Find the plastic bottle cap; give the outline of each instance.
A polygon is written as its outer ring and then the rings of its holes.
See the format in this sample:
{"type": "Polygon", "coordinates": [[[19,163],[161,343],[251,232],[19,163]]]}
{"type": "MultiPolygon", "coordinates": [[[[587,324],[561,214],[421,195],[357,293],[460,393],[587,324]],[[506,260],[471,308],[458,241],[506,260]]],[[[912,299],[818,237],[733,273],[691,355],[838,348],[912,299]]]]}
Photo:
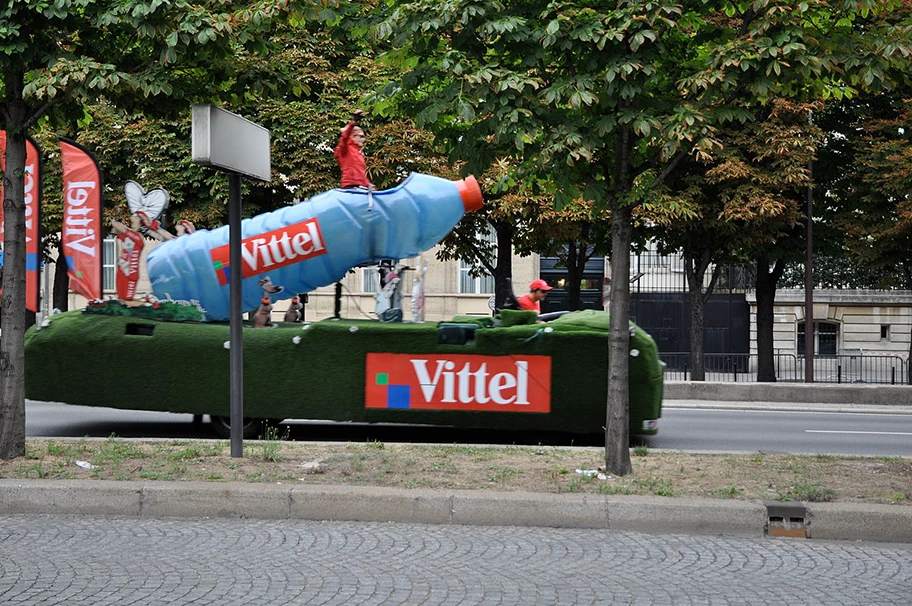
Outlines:
{"type": "Polygon", "coordinates": [[[465,211],[469,212],[481,209],[484,202],[480,186],[474,176],[470,175],[463,179],[459,180],[455,182],[464,205],[465,211]]]}

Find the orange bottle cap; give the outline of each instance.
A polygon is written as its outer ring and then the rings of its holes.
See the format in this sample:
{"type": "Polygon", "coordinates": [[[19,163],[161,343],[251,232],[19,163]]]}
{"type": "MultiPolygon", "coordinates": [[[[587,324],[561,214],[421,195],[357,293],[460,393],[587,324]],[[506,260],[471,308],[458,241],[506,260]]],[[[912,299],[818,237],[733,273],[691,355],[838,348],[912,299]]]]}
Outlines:
{"type": "Polygon", "coordinates": [[[470,175],[463,179],[459,180],[455,182],[465,208],[465,212],[469,212],[481,209],[484,203],[481,189],[475,177],[470,175]]]}

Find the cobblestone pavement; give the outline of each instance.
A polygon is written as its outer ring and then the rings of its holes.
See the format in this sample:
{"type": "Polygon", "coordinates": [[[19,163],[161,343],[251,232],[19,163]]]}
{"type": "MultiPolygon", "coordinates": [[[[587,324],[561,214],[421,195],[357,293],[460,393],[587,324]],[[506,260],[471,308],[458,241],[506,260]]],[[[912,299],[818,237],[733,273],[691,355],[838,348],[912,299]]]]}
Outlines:
{"type": "Polygon", "coordinates": [[[223,519],[31,516],[0,516],[0,604],[216,604],[220,605],[289,604],[523,604],[792,604],[909,604],[912,599],[912,545],[828,542],[786,539],[644,534],[630,532],[527,528],[223,519]]]}

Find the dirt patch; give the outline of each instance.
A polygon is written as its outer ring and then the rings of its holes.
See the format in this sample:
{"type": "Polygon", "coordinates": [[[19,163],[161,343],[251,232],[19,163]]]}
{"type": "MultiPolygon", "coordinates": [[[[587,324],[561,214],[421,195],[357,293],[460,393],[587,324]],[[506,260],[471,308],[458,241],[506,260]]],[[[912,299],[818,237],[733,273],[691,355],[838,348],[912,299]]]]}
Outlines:
{"type": "Polygon", "coordinates": [[[245,442],[244,457],[232,458],[228,441],[144,441],[112,438],[104,440],[27,440],[27,456],[0,463],[0,478],[17,478],[240,482],[298,484],[338,484],[420,488],[641,495],[742,499],[862,502],[912,506],[912,460],[895,457],[877,458],[768,454],[710,455],[650,451],[642,446],[633,450],[633,474],[615,478],[599,470],[604,464],[604,450],[596,448],[513,446],[497,447],[466,445],[411,445],[376,443],[320,444],[269,440],[245,442]]]}

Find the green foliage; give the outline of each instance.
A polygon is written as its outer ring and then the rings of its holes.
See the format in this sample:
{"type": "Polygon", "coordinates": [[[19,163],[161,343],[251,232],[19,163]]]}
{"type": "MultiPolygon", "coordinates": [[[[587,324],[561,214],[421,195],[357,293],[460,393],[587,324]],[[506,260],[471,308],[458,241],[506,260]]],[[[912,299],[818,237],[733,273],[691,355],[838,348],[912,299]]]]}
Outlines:
{"type": "MultiPolygon", "coordinates": [[[[339,173],[332,151],[340,131],[365,90],[375,88],[391,71],[374,63],[363,40],[346,40],[325,22],[276,25],[270,36],[269,68],[282,73],[284,80],[274,80],[275,88],[251,87],[242,98],[224,97],[223,107],[270,129],[272,183],[244,182],[242,213],[245,217],[272,211],[337,186],[339,173]],[[276,89],[284,81],[286,88],[276,89]]],[[[181,103],[178,116],[119,102],[95,101],[84,106],[78,136],[81,143],[93,151],[104,169],[108,218],[124,219],[127,213],[122,184],[135,179],[148,189],[159,186],[169,191],[170,203],[166,225],[187,218],[199,228],[214,228],[227,223],[227,181],[222,174],[191,163],[189,105],[181,103]]],[[[434,145],[431,135],[416,128],[411,121],[368,116],[363,123],[369,134],[365,147],[370,179],[381,189],[397,185],[412,171],[451,177],[457,176],[434,145]]],[[[238,71],[247,75],[258,73],[263,59],[238,48],[234,57],[238,71]]],[[[54,213],[44,223],[50,232],[60,228],[60,213],[54,213]]],[[[56,209],[60,204],[59,188],[50,190],[50,205],[56,209]]],[[[56,132],[50,132],[48,149],[54,152],[56,132]]],[[[51,173],[58,170],[59,162],[50,162],[51,173]]],[[[268,74],[260,74],[264,81],[274,82],[268,74]]]]}
{"type": "Polygon", "coordinates": [[[643,204],[669,221],[729,222],[728,232],[736,231],[746,220],[784,218],[758,231],[769,241],[796,221],[795,203],[780,191],[783,186],[793,191],[806,180],[807,157],[814,152],[813,140],[796,130],[764,131],[763,124],[777,110],[772,100],[794,98],[803,101],[851,97],[864,88],[889,88],[903,80],[911,49],[908,9],[890,0],[858,2],[804,2],[798,7],[779,2],[733,3],[627,2],[611,10],[596,10],[587,3],[573,0],[502,3],[453,0],[443,2],[390,2],[385,19],[376,26],[375,35],[396,44],[383,58],[402,73],[374,98],[376,112],[413,115],[419,125],[432,129],[454,159],[464,162],[468,170],[481,173],[497,164],[504,177],[529,189],[542,187],[558,201],[591,200],[603,205],[614,197],[628,204],[643,204]],[[703,170],[699,164],[682,165],[682,157],[713,164],[710,182],[727,194],[715,213],[694,208],[703,192],[681,179],[669,189],[656,189],[675,167],[686,175],[703,170]],[[747,151],[740,166],[747,169],[754,158],[762,162],[753,176],[734,173],[733,159],[747,151]]]}
{"type": "Polygon", "coordinates": [[[633,481],[634,486],[656,495],[669,497],[674,496],[674,490],[672,481],[667,479],[649,476],[651,477],[635,478],[633,481]]]}
{"type": "Polygon", "coordinates": [[[866,2],[863,16],[856,3],[803,2],[803,9],[791,10],[772,2],[739,5],[727,3],[628,2],[610,10],[596,10],[584,2],[543,0],[501,4],[452,0],[443,4],[427,0],[422,2],[390,2],[387,18],[375,28],[376,37],[393,40],[395,47],[384,58],[402,72],[377,98],[377,112],[405,112],[436,132],[455,158],[465,161],[469,170],[483,172],[498,155],[521,158],[520,166],[582,193],[588,176],[617,188],[614,159],[619,137],[628,137],[631,144],[625,154],[632,170],[650,165],[656,168],[681,150],[706,159],[719,150],[718,130],[723,124],[748,122],[754,118],[745,108],[778,96],[846,96],[861,86],[888,85],[905,64],[909,32],[903,29],[905,15],[896,16],[893,2],[866,2]]]}
{"type": "Polygon", "coordinates": [[[912,131],[909,127],[912,116],[912,87],[908,82],[893,94],[865,95],[830,105],[820,118],[830,133],[819,162],[815,166],[815,176],[820,182],[819,191],[826,192],[828,205],[818,205],[820,216],[832,232],[830,249],[821,249],[825,256],[814,273],[815,283],[832,287],[834,281],[853,288],[912,288],[912,259],[909,255],[912,239],[912,131]]]}
{"type": "Polygon", "coordinates": [[[729,484],[729,485],[723,488],[708,492],[713,496],[723,498],[730,498],[728,499],[738,498],[742,496],[742,491],[738,487],[733,484],[729,484]]]}
{"type": "Polygon", "coordinates": [[[834,500],[836,496],[835,491],[829,488],[811,484],[797,484],[788,488],[785,492],[778,495],[779,500],[788,501],[827,502],[834,500]]]}
{"type": "Polygon", "coordinates": [[[171,461],[183,461],[199,459],[203,457],[203,452],[199,445],[195,444],[191,444],[174,452],[169,453],[167,458],[171,461]]]}
{"type": "Polygon", "coordinates": [[[133,458],[138,458],[145,456],[140,448],[136,445],[132,443],[119,440],[115,434],[111,434],[101,445],[98,452],[98,459],[94,462],[99,464],[106,463],[113,465],[119,465],[124,459],[133,458]]]}
{"type": "MultiPolygon", "coordinates": [[[[72,1],[20,0],[0,10],[0,29],[4,34],[0,48],[0,68],[6,78],[18,70],[24,75],[22,97],[38,115],[48,108],[44,105],[70,103],[68,110],[73,116],[80,102],[90,102],[102,95],[117,99],[119,106],[154,108],[159,111],[185,108],[188,101],[218,96],[227,100],[242,100],[251,92],[279,88],[289,80],[279,67],[261,58],[276,49],[269,35],[277,24],[289,18],[314,18],[327,9],[323,3],[298,1],[276,4],[229,0],[207,8],[186,0],[141,1],[81,0],[76,11],[72,1]],[[249,57],[246,64],[237,61],[238,54],[249,57]]],[[[13,101],[7,78],[6,102],[13,101]]]]}
{"type": "Polygon", "coordinates": [[[259,444],[261,450],[261,456],[264,461],[271,462],[278,462],[282,460],[280,452],[283,441],[288,439],[290,429],[286,426],[284,434],[280,435],[278,427],[271,424],[266,424],[264,430],[264,434],[259,444]]]}

